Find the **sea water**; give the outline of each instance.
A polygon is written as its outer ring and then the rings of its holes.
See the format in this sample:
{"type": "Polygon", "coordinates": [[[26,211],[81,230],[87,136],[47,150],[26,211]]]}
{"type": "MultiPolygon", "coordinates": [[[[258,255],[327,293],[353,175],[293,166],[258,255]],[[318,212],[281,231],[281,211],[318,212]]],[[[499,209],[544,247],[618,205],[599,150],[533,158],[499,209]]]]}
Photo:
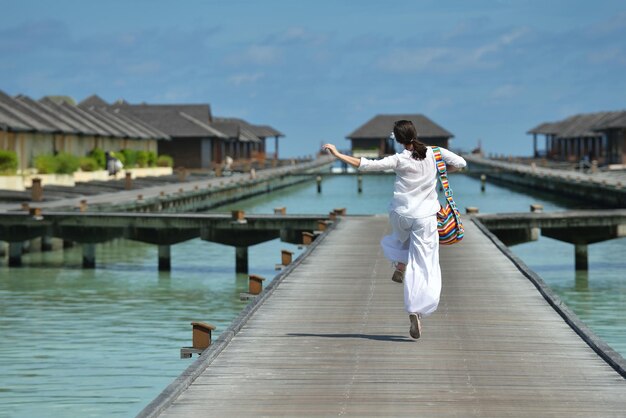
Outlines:
{"type": "MultiPolygon", "coordinates": [[[[82,270],[80,248],[24,255],[22,268],[0,267],[0,417],[69,417],[134,416],[182,372],[192,360],[179,358],[180,347],[191,345],[191,321],[204,321],[216,325],[215,339],[247,304],[239,300],[239,293],[247,291],[247,276],[234,272],[235,250],[231,247],[195,239],[172,247],[172,271],[167,273],[157,271],[157,246],[121,240],[96,246],[96,270],[82,270]]],[[[540,275],[582,320],[623,356],[626,352],[626,292],[625,269],[626,239],[617,239],[589,246],[589,271],[585,274],[574,271],[573,245],[542,237],[538,241],[515,246],[511,249],[540,275]]],[[[216,213],[240,208],[249,213],[272,213],[275,207],[286,207],[288,213],[326,214],[335,208],[346,207],[348,214],[369,214],[386,213],[393,185],[393,175],[364,175],[362,193],[357,192],[357,176],[324,177],[320,194],[314,181],[218,208],[216,213]]],[[[490,184],[481,193],[479,180],[457,174],[450,176],[455,198],[462,211],[465,206],[479,207],[481,213],[510,212],[528,212],[531,203],[544,204],[544,211],[564,210],[578,206],[554,196],[515,191],[490,184]]],[[[280,249],[287,249],[298,255],[302,250],[294,245],[275,240],[249,248],[249,271],[271,279],[276,273],[274,267],[280,260],[280,249]]]]}

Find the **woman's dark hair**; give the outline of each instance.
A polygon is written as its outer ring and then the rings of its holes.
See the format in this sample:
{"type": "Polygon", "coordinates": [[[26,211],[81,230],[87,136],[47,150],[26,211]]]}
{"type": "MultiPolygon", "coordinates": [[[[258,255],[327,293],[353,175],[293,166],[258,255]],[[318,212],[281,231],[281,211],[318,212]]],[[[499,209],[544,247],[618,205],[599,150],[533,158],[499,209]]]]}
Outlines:
{"type": "Polygon", "coordinates": [[[399,120],[394,123],[393,132],[396,140],[403,145],[412,144],[412,158],[418,160],[423,160],[426,156],[427,146],[418,140],[416,128],[412,122],[407,120],[399,120]]]}

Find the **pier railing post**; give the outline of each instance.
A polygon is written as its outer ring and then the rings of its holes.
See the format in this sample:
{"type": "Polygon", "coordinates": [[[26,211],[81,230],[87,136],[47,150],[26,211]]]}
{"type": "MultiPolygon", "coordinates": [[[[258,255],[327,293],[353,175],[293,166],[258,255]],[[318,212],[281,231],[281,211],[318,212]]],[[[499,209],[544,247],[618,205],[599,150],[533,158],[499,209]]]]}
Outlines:
{"type": "Polygon", "coordinates": [[[42,179],[40,178],[33,178],[32,180],[31,193],[31,197],[32,201],[38,202],[43,200],[43,194],[42,179]]]}
{"type": "Polygon", "coordinates": [[[264,278],[260,276],[256,275],[249,275],[249,293],[252,295],[257,295],[261,293],[263,285],[264,278]]]}
{"type": "Polygon", "coordinates": [[[185,347],[181,348],[180,355],[181,358],[190,358],[194,354],[200,354],[212,344],[212,331],[216,329],[214,325],[202,322],[192,322],[192,347],[185,347]]]}
{"type": "Polygon", "coordinates": [[[126,171],[125,174],[125,190],[131,190],[132,188],[132,174],[130,171],[126,171]]]}
{"type": "Polygon", "coordinates": [[[302,244],[305,245],[310,245],[313,241],[315,237],[315,236],[313,233],[304,231],[303,233],[302,231],[302,244]]]}
{"type": "Polygon", "coordinates": [[[278,208],[274,208],[274,214],[281,215],[285,215],[286,213],[286,207],[276,207],[278,208]]]}
{"type": "Polygon", "coordinates": [[[290,251],[286,250],[281,250],[281,262],[283,266],[287,266],[288,265],[292,262],[293,256],[294,253],[290,251]]]}

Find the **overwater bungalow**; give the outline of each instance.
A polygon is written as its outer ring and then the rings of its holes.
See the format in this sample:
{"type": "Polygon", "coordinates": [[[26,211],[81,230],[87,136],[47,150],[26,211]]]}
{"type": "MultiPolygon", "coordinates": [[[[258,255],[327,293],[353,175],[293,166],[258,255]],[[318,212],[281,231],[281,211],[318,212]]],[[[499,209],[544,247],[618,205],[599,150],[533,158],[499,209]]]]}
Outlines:
{"type": "Polygon", "coordinates": [[[278,159],[278,138],[284,136],[283,134],[272,127],[267,125],[254,125],[240,118],[235,118],[215,117],[213,121],[213,126],[228,136],[228,140],[223,150],[225,155],[229,156],[235,160],[243,159],[244,160],[252,159],[260,162],[264,162],[266,158],[266,139],[269,137],[275,137],[275,151],[273,157],[278,159]]]}
{"type": "Polygon", "coordinates": [[[434,146],[449,147],[449,141],[454,135],[422,114],[386,114],[375,116],[346,137],[347,139],[351,140],[351,146],[352,154],[357,157],[363,157],[376,158],[395,153],[395,147],[394,140],[390,138],[395,120],[411,120],[416,127],[419,139],[426,144],[434,146]]]}
{"type": "Polygon", "coordinates": [[[610,112],[602,112],[579,114],[554,122],[545,122],[531,129],[527,133],[533,135],[533,153],[535,157],[545,157],[552,160],[574,162],[585,160],[591,161],[596,160],[600,165],[619,164],[626,164],[626,111],[614,111],[610,112]],[[545,146],[543,151],[538,148],[538,135],[543,135],[545,139],[545,146]]]}
{"type": "Polygon", "coordinates": [[[80,103],[78,107],[107,112],[112,112],[125,117],[138,119],[146,125],[164,132],[170,137],[172,141],[158,143],[158,154],[165,154],[172,157],[175,165],[187,168],[211,168],[216,162],[220,164],[222,156],[221,151],[224,142],[228,136],[211,126],[212,118],[210,106],[206,104],[131,104],[122,100],[110,105],[98,96],[94,95],[87,98],[80,103]]]}
{"type": "Polygon", "coordinates": [[[47,98],[36,101],[26,96],[20,95],[12,97],[0,91],[0,149],[13,151],[17,154],[19,174],[33,168],[37,156],[64,152],[78,156],[86,156],[95,148],[110,151],[128,149],[157,152],[157,141],[170,139],[168,135],[155,128],[146,125],[134,118],[122,116],[115,112],[82,108],[63,100],[57,101],[47,98]]]}

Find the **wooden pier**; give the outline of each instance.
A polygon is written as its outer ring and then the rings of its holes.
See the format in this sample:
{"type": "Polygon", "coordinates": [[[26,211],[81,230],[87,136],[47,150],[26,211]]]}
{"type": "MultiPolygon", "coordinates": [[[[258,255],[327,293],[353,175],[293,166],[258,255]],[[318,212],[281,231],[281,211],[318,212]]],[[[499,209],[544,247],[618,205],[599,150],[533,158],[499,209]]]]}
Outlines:
{"type": "Polygon", "coordinates": [[[481,224],[466,218],[466,236],[462,244],[442,248],[443,294],[438,312],[423,320],[422,338],[416,341],[408,338],[409,319],[403,308],[403,287],[390,280],[392,269],[380,250],[379,238],[388,232],[387,217],[342,217],[261,293],[226,331],[187,370],[140,413],[139,417],[274,416],[331,416],[544,417],[622,417],[626,408],[625,360],[592,334],[552,293],[481,224]]]}
{"type": "Polygon", "coordinates": [[[468,174],[479,177],[485,175],[487,180],[510,186],[517,186],[555,194],[560,197],[567,197],[599,207],[622,208],[626,207],[626,171],[610,172],[584,173],[571,170],[562,170],[545,167],[540,167],[535,164],[526,164],[488,159],[475,155],[464,155],[468,165],[468,174]]]}

